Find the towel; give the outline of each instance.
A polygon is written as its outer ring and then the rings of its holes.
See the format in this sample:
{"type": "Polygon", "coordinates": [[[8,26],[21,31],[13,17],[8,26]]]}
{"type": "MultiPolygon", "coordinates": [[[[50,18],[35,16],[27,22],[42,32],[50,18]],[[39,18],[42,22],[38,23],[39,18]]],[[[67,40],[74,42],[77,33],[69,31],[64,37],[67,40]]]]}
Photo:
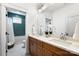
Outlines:
{"type": "Polygon", "coordinates": [[[77,22],[75,28],[75,30],[73,35],[73,39],[79,40],[79,22],[77,22]]]}

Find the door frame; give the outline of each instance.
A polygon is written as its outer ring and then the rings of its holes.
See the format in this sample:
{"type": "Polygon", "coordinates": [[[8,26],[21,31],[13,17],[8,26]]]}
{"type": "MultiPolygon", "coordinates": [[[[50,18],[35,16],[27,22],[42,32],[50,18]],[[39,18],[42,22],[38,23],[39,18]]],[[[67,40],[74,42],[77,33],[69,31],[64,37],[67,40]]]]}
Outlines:
{"type": "MultiPolygon", "coordinates": [[[[1,4],[1,30],[0,28],[1,32],[1,43],[0,41],[1,45],[1,52],[2,50],[1,54],[2,56],[6,56],[6,33],[5,35],[6,31],[6,19],[5,21],[6,17],[6,8],[10,8],[21,11],[25,12],[27,15],[26,11],[27,10],[20,7],[14,6],[16,5],[6,4],[1,4]]],[[[25,16],[25,37],[26,35],[26,14],[25,16]]]]}

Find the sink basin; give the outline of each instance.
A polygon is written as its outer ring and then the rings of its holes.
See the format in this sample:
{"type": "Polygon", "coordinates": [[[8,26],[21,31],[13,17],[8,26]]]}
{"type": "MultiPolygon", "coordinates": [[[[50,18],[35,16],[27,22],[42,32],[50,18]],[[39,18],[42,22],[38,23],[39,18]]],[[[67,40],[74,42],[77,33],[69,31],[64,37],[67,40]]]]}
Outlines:
{"type": "Polygon", "coordinates": [[[69,41],[62,40],[58,38],[53,38],[49,40],[49,41],[57,43],[64,45],[71,45],[73,43],[71,42],[67,42],[69,41]]]}

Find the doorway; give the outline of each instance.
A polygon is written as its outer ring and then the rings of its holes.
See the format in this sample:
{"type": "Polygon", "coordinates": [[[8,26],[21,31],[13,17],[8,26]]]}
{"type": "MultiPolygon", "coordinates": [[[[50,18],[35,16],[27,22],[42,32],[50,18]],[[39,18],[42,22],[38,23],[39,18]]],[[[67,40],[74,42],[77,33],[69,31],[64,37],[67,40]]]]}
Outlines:
{"type": "Polygon", "coordinates": [[[7,45],[6,52],[7,56],[24,56],[26,52],[25,51],[25,22],[26,16],[25,18],[26,14],[26,13],[22,11],[17,10],[10,8],[5,9],[7,10],[6,19],[6,47],[7,45]]]}

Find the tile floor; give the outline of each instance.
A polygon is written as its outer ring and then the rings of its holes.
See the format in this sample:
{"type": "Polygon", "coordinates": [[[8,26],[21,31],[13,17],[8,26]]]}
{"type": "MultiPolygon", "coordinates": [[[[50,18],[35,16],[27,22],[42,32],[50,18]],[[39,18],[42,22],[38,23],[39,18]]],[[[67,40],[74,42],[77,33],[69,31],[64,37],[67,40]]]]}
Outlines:
{"type": "Polygon", "coordinates": [[[23,43],[17,43],[19,44],[15,44],[13,48],[9,49],[7,53],[7,56],[25,56],[26,54],[26,50],[27,49],[23,48],[23,43]]]}

